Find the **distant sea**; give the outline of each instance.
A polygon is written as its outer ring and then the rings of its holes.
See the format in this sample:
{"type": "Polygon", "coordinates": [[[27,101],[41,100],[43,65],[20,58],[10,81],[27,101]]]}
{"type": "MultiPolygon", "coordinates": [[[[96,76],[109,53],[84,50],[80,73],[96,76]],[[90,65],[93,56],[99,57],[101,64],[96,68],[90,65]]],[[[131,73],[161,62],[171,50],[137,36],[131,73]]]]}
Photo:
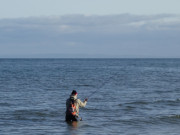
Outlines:
{"type": "Polygon", "coordinates": [[[0,59],[0,134],[3,135],[87,135],[180,135],[180,59],[0,59]],[[84,100],[87,96],[89,99],[86,108],[80,109],[80,115],[84,120],[77,123],[67,123],[64,121],[65,113],[65,103],[70,94],[73,89],[77,90],[79,99],[84,100]]]}

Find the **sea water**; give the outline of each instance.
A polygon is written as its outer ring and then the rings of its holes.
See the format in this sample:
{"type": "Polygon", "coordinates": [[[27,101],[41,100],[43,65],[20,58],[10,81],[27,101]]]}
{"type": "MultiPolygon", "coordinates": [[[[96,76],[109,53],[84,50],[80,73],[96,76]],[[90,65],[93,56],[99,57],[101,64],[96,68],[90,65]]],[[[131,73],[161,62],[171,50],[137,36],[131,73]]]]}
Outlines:
{"type": "Polygon", "coordinates": [[[7,135],[80,135],[152,135],[180,135],[180,59],[0,59],[0,135],[7,135]],[[65,103],[70,94],[73,89],[77,90],[79,99],[84,100],[87,96],[89,99],[86,107],[80,109],[80,115],[84,120],[76,123],[65,123],[65,103]]]}

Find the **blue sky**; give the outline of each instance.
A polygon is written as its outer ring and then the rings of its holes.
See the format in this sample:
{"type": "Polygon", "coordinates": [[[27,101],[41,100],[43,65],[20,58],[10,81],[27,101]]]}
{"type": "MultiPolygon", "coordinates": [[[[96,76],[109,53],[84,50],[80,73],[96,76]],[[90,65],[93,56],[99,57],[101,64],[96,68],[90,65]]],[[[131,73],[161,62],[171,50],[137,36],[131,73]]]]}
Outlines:
{"type": "Polygon", "coordinates": [[[171,14],[180,14],[180,7],[179,9],[180,1],[178,0],[0,0],[0,18],[15,18],[19,17],[40,16],[63,15],[72,14],[76,14],[95,15],[99,15],[120,14],[125,13],[136,14],[145,15],[156,14],[160,14],[164,13],[171,14]]]}
{"type": "Polygon", "coordinates": [[[180,0],[110,0],[43,0],[0,0],[0,57],[56,57],[60,58],[63,57],[79,57],[83,58],[92,57],[111,57],[115,58],[138,57],[154,57],[162,58],[167,57],[176,57],[180,58],[179,49],[180,51],[180,7],[179,9],[180,0]]]}

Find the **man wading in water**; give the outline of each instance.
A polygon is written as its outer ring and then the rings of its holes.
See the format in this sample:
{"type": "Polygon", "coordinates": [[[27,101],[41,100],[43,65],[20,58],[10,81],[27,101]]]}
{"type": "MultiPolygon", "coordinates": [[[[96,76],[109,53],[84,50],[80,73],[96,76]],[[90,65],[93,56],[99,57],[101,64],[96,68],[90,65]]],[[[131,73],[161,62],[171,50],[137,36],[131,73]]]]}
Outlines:
{"type": "Polygon", "coordinates": [[[86,98],[83,103],[80,99],[77,99],[77,92],[74,90],[73,90],[70,96],[71,97],[67,99],[66,104],[66,121],[78,121],[79,117],[79,107],[85,107],[88,99],[86,98]]]}

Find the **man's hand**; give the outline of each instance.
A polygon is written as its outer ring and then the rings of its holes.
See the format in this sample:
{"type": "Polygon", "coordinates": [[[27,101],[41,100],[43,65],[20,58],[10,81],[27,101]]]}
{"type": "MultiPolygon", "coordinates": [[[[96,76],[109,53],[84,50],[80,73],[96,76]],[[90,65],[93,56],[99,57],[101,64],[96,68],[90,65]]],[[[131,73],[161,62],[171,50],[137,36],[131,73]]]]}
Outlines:
{"type": "Polygon", "coordinates": [[[88,101],[87,97],[85,100],[86,101],[88,101]]]}

